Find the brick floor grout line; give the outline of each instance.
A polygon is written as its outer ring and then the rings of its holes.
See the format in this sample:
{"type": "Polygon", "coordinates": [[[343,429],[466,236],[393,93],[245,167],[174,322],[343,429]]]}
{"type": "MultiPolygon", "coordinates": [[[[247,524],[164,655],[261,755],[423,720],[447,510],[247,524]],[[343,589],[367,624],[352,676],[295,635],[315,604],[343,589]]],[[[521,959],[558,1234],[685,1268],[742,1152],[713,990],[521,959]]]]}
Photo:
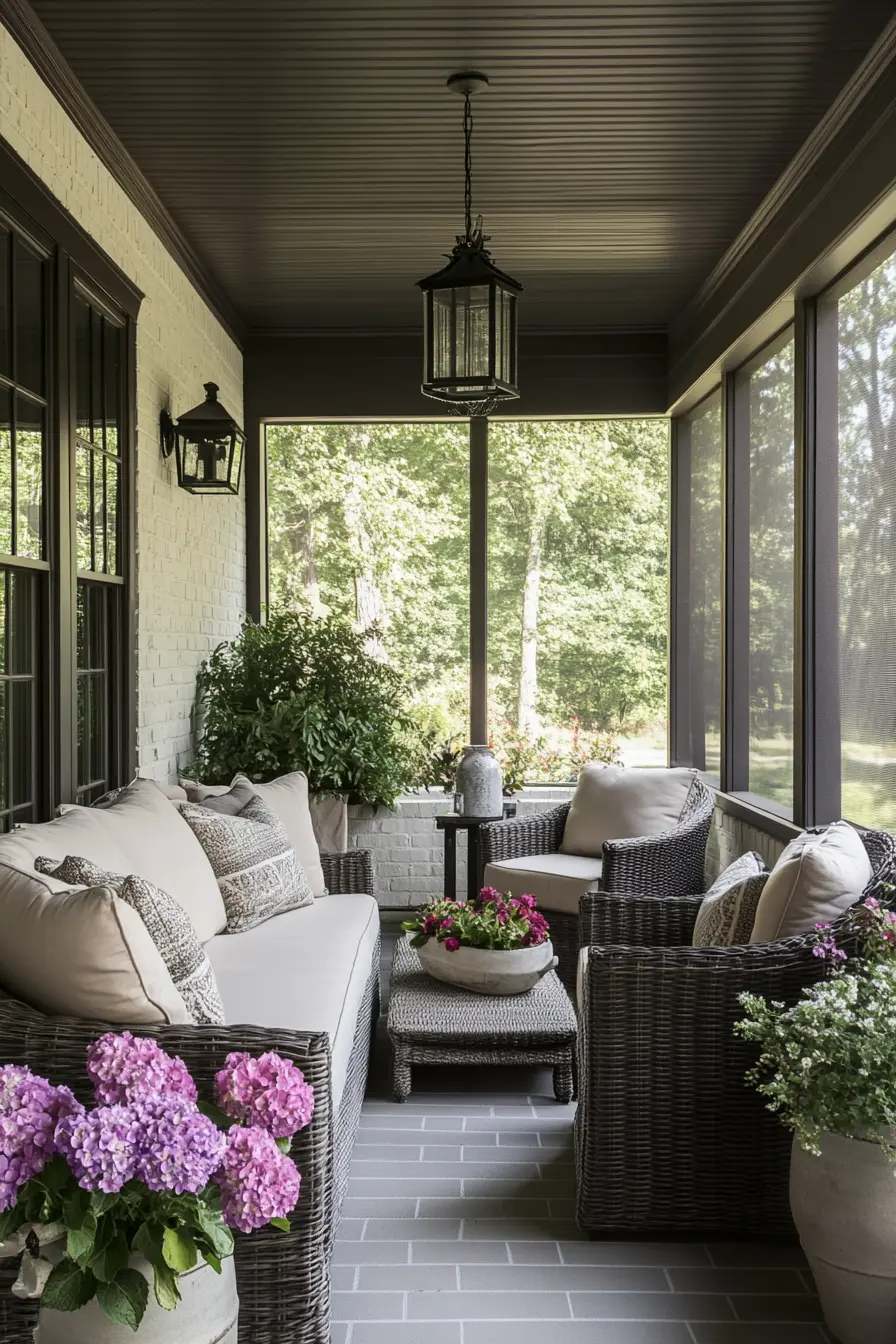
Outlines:
{"type": "Polygon", "coordinates": [[[694,1344],[699,1344],[699,1343],[695,1334],[692,1326],[689,1322],[685,1322],[686,1327],[689,1333],[694,1344]]]}
{"type": "Polygon", "coordinates": [[[675,1290],[668,1267],[662,1266],[662,1270],[668,1285],[668,1289],[670,1293],[675,1293],[675,1290]]]}
{"type": "Polygon", "coordinates": [[[725,1298],[732,1312],[733,1316],[735,1322],[740,1322],[741,1319],[737,1310],[733,1296],[726,1293],[725,1298]]]}

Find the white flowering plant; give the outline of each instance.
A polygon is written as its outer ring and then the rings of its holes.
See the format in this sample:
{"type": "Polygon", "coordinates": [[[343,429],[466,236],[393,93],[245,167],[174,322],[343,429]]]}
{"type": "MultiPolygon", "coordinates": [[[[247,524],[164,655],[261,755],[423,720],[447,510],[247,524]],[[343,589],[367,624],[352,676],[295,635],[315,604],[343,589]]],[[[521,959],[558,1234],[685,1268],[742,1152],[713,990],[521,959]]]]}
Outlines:
{"type": "Polygon", "coordinates": [[[820,1155],[820,1137],[825,1133],[877,1141],[896,1165],[893,1131],[896,1126],[896,911],[885,909],[877,899],[870,897],[847,914],[840,929],[857,951],[849,956],[838,944],[830,925],[818,924],[814,954],[826,962],[830,973],[824,980],[804,990],[798,1002],[790,1006],[747,993],[739,998],[747,1016],[734,1026],[737,1034],[760,1045],[759,1059],[747,1076],[807,1152],[820,1155]]]}

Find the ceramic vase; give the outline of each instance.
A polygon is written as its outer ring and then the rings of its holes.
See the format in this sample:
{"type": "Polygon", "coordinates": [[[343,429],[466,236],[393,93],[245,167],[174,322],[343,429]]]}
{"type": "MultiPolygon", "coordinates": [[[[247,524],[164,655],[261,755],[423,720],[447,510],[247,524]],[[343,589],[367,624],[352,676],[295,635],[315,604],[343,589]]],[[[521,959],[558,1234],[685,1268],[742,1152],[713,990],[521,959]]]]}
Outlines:
{"type": "Polygon", "coordinates": [[[504,996],[524,993],[533,988],[541,978],[556,966],[558,960],[549,941],[532,947],[509,950],[462,947],[450,952],[436,938],[430,938],[418,951],[421,964],[425,971],[436,979],[480,994],[504,996]]]}
{"type": "Polygon", "coordinates": [[[484,745],[468,745],[464,750],[456,775],[456,790],[463,798],[462,815],[471,817],[499,819],[502,815],[502,773],[498,762],[490,748],[484,745]]]}
{"type": "Polygon", "coordinates": [[[794,1221],[815,1279],[825,1321],[840,1344],[892,1344],[896,1337],[896,1173],[878,1143],[825,1133],[821,1141],[821,1157],[811,1155],[794,1142],[791,1165],[790,1197],[794,1221]]]}
{"type": "Polygon", "coordinates": [[[238,1328],[238,1303],[233,1257],[222,1261],[222,1271],[219,1276],[203,1261],[192,1270],[179,1276],[178,1284],[182,1299],[174,1310],[166,1311],[157,1304],[152,1287],[152,1270],[141,1256],[132,1256],[132,1267],[139,1270],[149,1280],[149,1298],[146,1311],[136,1336],[128,1326],[114,1323],[101,1310],[95,1300],[74,1312],[60,1312],[41,1308],[36,1338],[37,1344],[131,1344],[136,1339],[142,1344],[237,1344],[238,1328]]]}

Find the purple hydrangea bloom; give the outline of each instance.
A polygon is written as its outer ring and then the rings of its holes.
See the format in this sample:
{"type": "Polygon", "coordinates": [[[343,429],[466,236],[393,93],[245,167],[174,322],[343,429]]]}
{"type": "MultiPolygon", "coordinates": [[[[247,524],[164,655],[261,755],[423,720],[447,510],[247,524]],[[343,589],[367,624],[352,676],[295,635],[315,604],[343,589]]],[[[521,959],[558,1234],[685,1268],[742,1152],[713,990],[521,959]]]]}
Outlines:
{"type": "Polygon", "coordinates": [[[285,1217],[297,1204],[300,1185],[299,1174],[292,1160],[279,1150],[271,1134],[256,1126],[246,1128],[234,1127],[228,1132],[222,1168],[215,1178],[222,1191],[222,1212],[226,1223],[244,1232],[250,1232],[275,1218],[285,1217]]]}
{"type": "Polygon", "coordinates": [[[0,1212],[15,1204],[19,1190],[31,1177],[40,1173],[56,1151],[54,1136],[57,1122],[64,1117],[82,1113],[83,1109],[67,1087],[54,1087],[46,1080],[34,1074],[25,1066],[8,1065],[0,1068],[0,1212]]]}
{"type": "Polygon", "coordinates": [[[218,1103],[227,1115],[243,1124],[260,1127],[276,1138],[290,1138],[311,1121],[314,1105],[313,1091],[296,1065],[273,1052],[267,1052],[256,1058],[241,1052],[233,1052],[227,1055],[225,1068],[218,1072],[216,1079],[218,1103]]]}
{"type": "Polygon", "coordinates": [[[168,1055],[151,1038],[135,1038],[129,1031],[119,1033],[107,1033],[91,1044],[87,1052],[87,1071],[93,1083],[96,1100],[103,1105],[118,1105],[151,1096],[176,1095],[195,1102],[197,1097],[196,1087],[182,1060],[168,1055]]]}
{"type": "Polygon", "coordinates": [[[199,1192],[206,1186],[221,1163],[226,1143],[225,1135],[186,1098],[168,1095],[134,1102],[127,1108],[134,1118],[140,1134],[140,1150],[136,1160],[134,1175],[152,1191],[170,1191],[178,1194],[199,1192]]]}
{"type": "Polygon", "coordinates": [[[83,1114],[63,1118],[56,1127],[55,1145],[65,1159],[82,1189],[116,1193],[135,1175],[135,1166],[141,1143],[141,1128],[133,1108],[111,1104],[83,1114]]]}

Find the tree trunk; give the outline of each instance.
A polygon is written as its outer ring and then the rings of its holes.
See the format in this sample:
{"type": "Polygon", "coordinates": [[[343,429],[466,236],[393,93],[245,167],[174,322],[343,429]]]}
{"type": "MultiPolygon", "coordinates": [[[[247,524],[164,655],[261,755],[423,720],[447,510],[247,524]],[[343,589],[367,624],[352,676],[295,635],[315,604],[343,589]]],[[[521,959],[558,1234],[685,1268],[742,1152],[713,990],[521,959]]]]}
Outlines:
{"type": "Polygon", "coordinates": [[[317,569],[314,542],[313,519],[310,511],[306,511],[300,531],[301,554],[303,559],[305,596],[311,613],[316,617],[323,615],[323,604],[321,598],[319,575],[317,569]]]}
{"type": "Polygon", "coordinates": [[[521,631],[521,655],[518,712],[518,725],[520,732],[535,735],[540,730],[536,706],[538,686],[537,650],[540,592],[542,572],[542,557],[545,528],[545,518],[537,512],[532,521],[529,538],[523,599],[521,631]]]}
{"type": "MultiPolygon", "coordinates": [[[[375,556],[373,540],[368,529],[360,480],[356,476],[344,500],[344,514],[349,531],[353,538],[356,558],[354,580],[357,624],[363,631],[376,624],[381,632],[388,626],[388,613],[375,576],[375,556]]],[[[385,658],[386,654],[379,638],[371,637],[370,650],[376,655],[385,658]]],[[[363,451],[364,443],[357,445],[363,451]]]]}

